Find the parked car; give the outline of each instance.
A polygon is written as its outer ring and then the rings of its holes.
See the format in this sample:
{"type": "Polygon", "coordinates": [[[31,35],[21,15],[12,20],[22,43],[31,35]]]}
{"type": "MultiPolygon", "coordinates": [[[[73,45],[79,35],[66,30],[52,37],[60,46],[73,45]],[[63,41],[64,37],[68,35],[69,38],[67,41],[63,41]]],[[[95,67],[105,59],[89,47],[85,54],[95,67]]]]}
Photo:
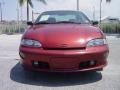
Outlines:
{"type": "Polygon", "coordinates": [[[95,26],[98,22],[92,22],[88,19],[86,15],[79,11],[64,11],[60,10],[62,11],[51,11],[43,12],[37,19],[34,23],[28,21],[28,25],[31,25],[28,29],[24,34],[21,41],[19,53],[21,58],[20,62],[25,69],[33,70],[37,71],[54,72],[73,72],[88,71],[92,71],[103,70],[103,69],[107,64],[107,59],[109,51],[109,50],[105,35],[99,27],[95,26]]]}

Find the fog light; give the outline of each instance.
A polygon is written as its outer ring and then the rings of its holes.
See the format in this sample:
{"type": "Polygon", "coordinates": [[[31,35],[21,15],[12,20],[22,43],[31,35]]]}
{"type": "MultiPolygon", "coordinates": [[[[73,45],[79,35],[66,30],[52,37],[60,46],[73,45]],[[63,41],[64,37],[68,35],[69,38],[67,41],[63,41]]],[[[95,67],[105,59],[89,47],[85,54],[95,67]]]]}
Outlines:
{"type": "Polygon", "coordinates": [[[105,53],[104,56],[104,58],[107,58],[109,53],[105,53]]]}
{"type": "Polygon", "coordinates": [[[22,59],[24,59],[25,58],[25,54],[21,52],[19,54],[22,59]]]}
{"type": "Polygon", "coordinates": [[[33,67],[41,69],[49,69],[49,63],[47,62],[37,61],[33,61],[32,63],[33,67]]]}
{"type": "Polygon", "coordinates": [[[36,61],[34,61],[34,65],[37,66],[40,64],[36,61]]]}
{"type": "Polygon", "coordinates": [[[95,61],[91,61],[88,63],[92,66],[95,65],[95,61]]]}

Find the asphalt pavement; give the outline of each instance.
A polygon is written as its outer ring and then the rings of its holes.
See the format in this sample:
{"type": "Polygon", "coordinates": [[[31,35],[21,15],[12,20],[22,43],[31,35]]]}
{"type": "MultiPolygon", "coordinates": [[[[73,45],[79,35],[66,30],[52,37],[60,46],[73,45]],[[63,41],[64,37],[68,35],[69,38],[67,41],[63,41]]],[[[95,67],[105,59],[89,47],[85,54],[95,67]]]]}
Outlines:
{"type": "Polygon", "coordinates": [[[93,73],[89,72],[83,73],[56,73],[30,72],[25,72],[19,63],[19,55],[18,53],[21,36],[22,35],[0,35],[0,90],[120,90],[120,38],[116,38],[115,36],[109,36],[107,37],[109,45],[110,51],[110,53],[108,59],[108,66],[103,70],[105,71],[93,73]]]}

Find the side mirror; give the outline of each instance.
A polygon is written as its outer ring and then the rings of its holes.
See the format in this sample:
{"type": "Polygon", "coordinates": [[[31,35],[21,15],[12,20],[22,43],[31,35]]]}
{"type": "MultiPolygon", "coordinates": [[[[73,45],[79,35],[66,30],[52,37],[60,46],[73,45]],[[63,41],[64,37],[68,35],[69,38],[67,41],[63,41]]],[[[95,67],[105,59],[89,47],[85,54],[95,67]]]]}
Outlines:
{"type": "Polygon", "coordinates": [[[33,22],[29,21],[28,23],[27,21],[27,25],[33,25],[33,22]]]}
{"type": "Polygon", "coordinates": [[[92,25],[98,25],[98,21],[91,21],[92,23],[92,25]]]}

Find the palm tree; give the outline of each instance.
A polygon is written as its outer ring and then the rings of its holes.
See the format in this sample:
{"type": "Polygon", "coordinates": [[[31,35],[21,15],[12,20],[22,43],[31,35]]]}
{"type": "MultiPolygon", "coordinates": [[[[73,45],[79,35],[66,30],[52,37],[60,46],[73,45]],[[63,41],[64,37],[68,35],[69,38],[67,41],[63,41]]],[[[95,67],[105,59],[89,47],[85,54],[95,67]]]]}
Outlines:
{"type": "MultiPolygon", "coordinates": [[[[21,6],[23,6],[26,2],[27,4],[27,21],[29,21],[29,7],[30,5],[33,9],[33,5],[32,0],[19,0],[20,7],[21,6]]],[[[36,0],[41,2],[45,4],[46,4],[46,1],[44,0],[36,0]]]]}

